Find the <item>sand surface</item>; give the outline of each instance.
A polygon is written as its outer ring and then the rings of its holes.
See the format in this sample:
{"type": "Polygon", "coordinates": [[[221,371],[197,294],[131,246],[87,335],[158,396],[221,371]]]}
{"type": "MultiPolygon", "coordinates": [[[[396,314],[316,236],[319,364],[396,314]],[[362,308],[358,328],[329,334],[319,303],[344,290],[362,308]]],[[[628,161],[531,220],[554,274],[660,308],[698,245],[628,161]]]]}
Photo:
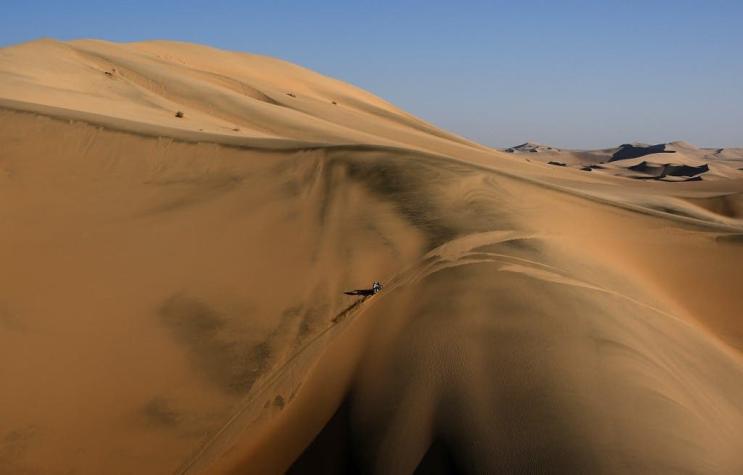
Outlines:
{"type": "Polygon", "coordinates": [[[0,50],[0,474],[310,473],[743,473],[743,170],[742,149],[703,149],[681,142],[653,145],[634,144],[600,151],[569,151],[530,143],[507,152],[490,149],[434,127],[357,88],[279,60],[176,42],[130,43],[40,40],[0,50]],[[363,301],[342,292],[383,280],[384,292],[363,301]]]}

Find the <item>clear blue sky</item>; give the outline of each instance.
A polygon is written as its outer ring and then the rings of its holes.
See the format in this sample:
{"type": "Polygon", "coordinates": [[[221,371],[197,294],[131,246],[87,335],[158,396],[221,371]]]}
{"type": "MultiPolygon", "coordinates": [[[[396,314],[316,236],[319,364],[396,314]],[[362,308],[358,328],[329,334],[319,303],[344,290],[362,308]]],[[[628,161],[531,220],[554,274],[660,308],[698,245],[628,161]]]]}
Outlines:
{"type": "Polygon", "coordinates": [[[182,0],[175,2],[133,0],[124,2],[73,0],[63,1],[3,0],[0,21],[0,45],[4,46],[45,36],[60,39],[91,37],[119,41],[174,39],[279,57],[360,86],[437,125],[489,145],[506,146],[530,140],[566,147],[585,148],[608,146],[636,140],[654,142],[682,139],[704,146],[743,146],[743,1],[686,0],[560,1],[384,1],[182,0]]]}

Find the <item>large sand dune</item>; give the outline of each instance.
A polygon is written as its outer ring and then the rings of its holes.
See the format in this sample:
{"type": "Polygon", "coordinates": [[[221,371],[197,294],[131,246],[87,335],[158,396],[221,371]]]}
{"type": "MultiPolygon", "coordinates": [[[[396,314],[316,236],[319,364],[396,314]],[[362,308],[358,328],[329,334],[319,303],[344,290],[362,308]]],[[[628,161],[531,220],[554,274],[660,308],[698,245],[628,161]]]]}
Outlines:
{"type": "Polygon", "coordinates": [[[438,129],[357,88],[274,59],[172,42],[132,43],[42,40],[0,50],[0,461],[0,473],[401,473],[743,473],[743,181],[734,165],[738,150],[706,151],[676,143],[674,153],[652,152],[610,161],[618,149],[588,153],[546,149],[500,153],[438,129]],[[679,183],[631,179],[632,173],[660,177],[651,165],[666,166],[666,154],[686,167],[723,159],[699,180],[679,183]],[[363,302],[342,292],[383,280],[385,291],[363,302]],[[562,157],[564,167],[548,165],[544,153],[562,157]],[[604,172],[581,170],[603,161],[604,172]]]}

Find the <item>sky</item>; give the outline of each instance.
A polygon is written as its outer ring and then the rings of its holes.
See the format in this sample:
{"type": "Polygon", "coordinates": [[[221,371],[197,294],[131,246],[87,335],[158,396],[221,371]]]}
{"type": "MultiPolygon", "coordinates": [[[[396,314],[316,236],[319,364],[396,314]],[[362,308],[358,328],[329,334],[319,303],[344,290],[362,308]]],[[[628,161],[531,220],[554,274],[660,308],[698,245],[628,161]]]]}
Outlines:
{"type": "Polygon", "coordinates": [[[699,0],[547,1],[331,0],[321,1],[255,0],[105,1],[69,0],[65,1],[3,0],[0,21],[0,47],[44,37],[60,39],[95,38],[117,41],[171,39],[278,57],[357,85],[436,125],[487,145],[503,147],[531,141],[569,148],[602,148],[635,141],[654,143],[683,140],[702,146],[743,146],[743,1],[699,0]]]}

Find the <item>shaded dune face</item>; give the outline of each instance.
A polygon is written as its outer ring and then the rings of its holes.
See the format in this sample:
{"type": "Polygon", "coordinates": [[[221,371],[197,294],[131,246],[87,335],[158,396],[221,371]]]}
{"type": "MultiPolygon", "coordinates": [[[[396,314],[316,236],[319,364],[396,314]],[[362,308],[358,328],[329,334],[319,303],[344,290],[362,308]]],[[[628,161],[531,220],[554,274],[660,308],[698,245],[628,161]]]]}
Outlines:
{"type": "MultiPolygon", "coordinates": [[[[189,45],[143,44],[125,47],[83,42],[65,59],[76,93],[45,94],[39,103],[55,107],[86,91],[79,62],[118,68],[116,94],[87,97],[79,110],[99,113],[96,100],[122,106],[121,97],[155,102],[149,112],[172,115],[165,107],[193,107],[172,129],[153,128],[149,114],[136,123],[10,105],[0,110],[0,307],[0,378],[6,391],[0,392],[0,473],[464,473],[743,473],[743,341],[741,184],[736,180],[661,185],[512,160],[432,128],[356,90],[342,87],[341,104],[331,104],[335,82],[259,58],[260,69],[189,45]],[[199,127],[225,127],[230,119],[249,129],[250,139],[200,132],[199,127]],[[365,287],[374,280],[384,281],[384,291],[366,300],[344,295],[342,291],[365,287]],[[272,67],[297,75],[292,82],[272,85],[272,67]],[[167,79],[180,76],[173,90],[158,89],[167,79]],[[213,96],[232,105],[209,109],[213,96]],[[377,141],[365,143],[365,134],[380,133],[377,141]],[[337,117],[332,107],[350,106],[337,117]]],[[[0,76],[15,92],[34,88],[0,76]]],[[[116,109],[127,120],[137,119],[136,112],[116,109]]]]}
{"type": "MultiPolygon", "coordinates": [[[[540,238],[504,237],[502,233],[488,233],[467,244],[472,235],[431,252],[425,264],[409,272],[363,317],[372,321],[360,367],[340,409],[291,468],[290,473],[312,473],[329,460],[340,460],[335,473],[440,473],[444,466],[446,473],[584,473],[663,472],[677,466],[694,473],[735,471],[740,464],[737,454],[741,420],[740,403],[733,395],[743,390],[739,360],[727,353],[715,340],[655,306],[652,298],[603,266],[598,269],[605,277],[595,280],[595,269],[581,272],[573,266],[554,267],[540,238]],[[590,283],[579,278],[593,276],[590,283]]],[[[255,464],[240,467],[249,471],[255,464]]]]}
{"type": "MultiPolygon", "coordinates": [[[[530,186],[516,185],[496,175],[479,176],[480,183],[463,194],[452,193],[452,184],[466,182],[473,170],[438,162],[435,175],[428,175],[413,159],[387,164],[377,157],[366,171],[355,175],[373,192],[397,203],[397,210],[426,237],[428,252],[389,282],[383,293],[368,303],[356,322],[325,350],[308,379],[348,381],[338,388],[307,386],[292,410],[269,426],[266,433],[211,461],[214,472],[259,473],[288,471],[292,473],[539,473],[655,473],[680,468],[695,473],[736,471],[740,464],[738,440],[742,432],[741,406],[735,395],[743,391],[741,358],[709,330],[739,347],[739,322],[722,328],[714,320],[697,321],[671,303],[690,305],[679,294],[646,287],[648,268],[659,268],[652,248],[666,240],[683,239],[683,234],[659,234],[653,227],[666,225],[598,207],[592,209],[592,224],[607,228],[604,232],[564,234],[576,224],[574,212],[585,212],[586,203],[561,202],[549,193],[528,198],[530,186]],[[320,400],[333,400],[322,420],[328,421],[297,458],[286,433],[297,429],[303,410],[317,410],[320,400]],[[616,226],[650,247],[625,248],[610,234],[616,226]],[[614,250],[636,264],[628,267],[603,257],[614,250]],[[549,202],[563,208],[547,219],[536,217],[549,202]],[[397,178],[381,188],[378,174],[394,171],[397,178]],[[517,189],[522,199],[506,208],[501,204],[512,199],[517,189]],[[344,373],[337,360],[341,359],[353,368],[344,373]],[[436,216],[435,226],[425,217],[436,216]],[[597,242],[580,242],[585,236],[597,242]]],[[[722,265],[708,262],[728,282],[726,290],[715,295],[733,308],[739,307],[733,278],[740,273],[736,264],[722,265]]],[[[740,257],[738,245],[704,247],[692,241],[680,247],[688,251],[740,257]]],[[[677,251],[673,257],[688,264],[697,258],[677,251]]],[[[696,291],[703,293],[709,288],[701,284],[696,291]]]]}
{"type": "Polygon", "coordinates": [[[354,385],[341,409],[293,467],[295,473],[311,473],[312,460],[327,460],[317,452],[335,453],[333,445],[323,445],[323,437],[341,423],[345,428],[344,439],[356,442],[347,474],[359,467],[366,473],[434,473],[443,466],[455,473],[583,473],[662,472],[677,466],[696,473],[733,471],[740,433],[740,403],[729,395],[741,390],[741,368],[709,338],[699,338],[686,324],[620,296],[533,265],[513,264],[513,258],[490,255],[462,256],[456,264],[434,272],[400,293],[413,295],[386,295],[370,315],[378,324],[354,385]],[[716,425],[710,422],[721,410],[727,414],[716,425]],[[717,369],[707,374],[708,364],[717,369]]]}

